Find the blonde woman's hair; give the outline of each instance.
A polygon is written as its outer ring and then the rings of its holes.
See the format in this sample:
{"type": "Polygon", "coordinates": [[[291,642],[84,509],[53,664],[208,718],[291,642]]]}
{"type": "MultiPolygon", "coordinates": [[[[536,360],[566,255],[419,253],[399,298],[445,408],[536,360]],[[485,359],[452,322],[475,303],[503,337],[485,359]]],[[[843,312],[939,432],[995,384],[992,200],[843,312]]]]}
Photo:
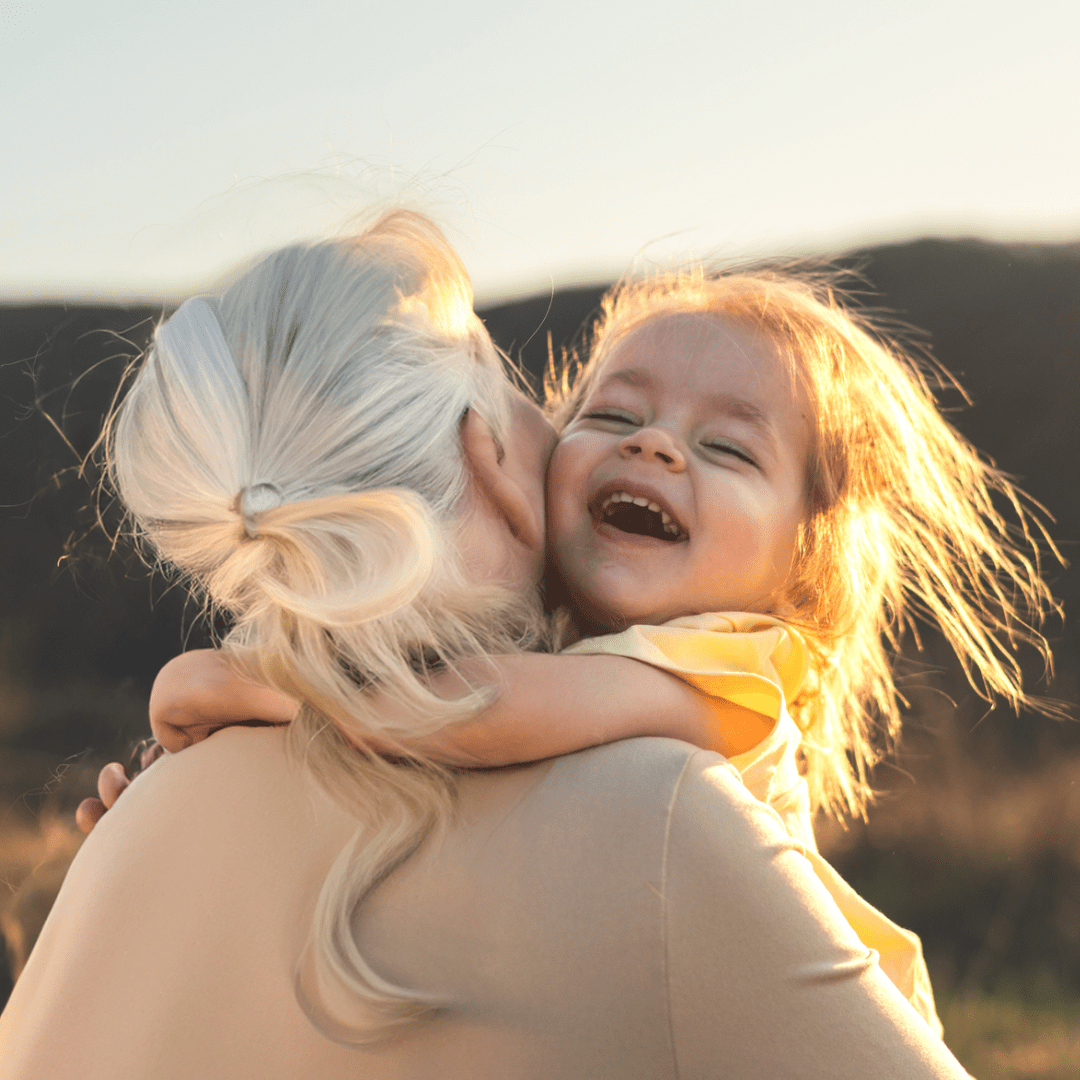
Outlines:
{"type": "Polygon", "coordinates": [[[459,428],[465,410],[477,409],[498,436],[508,430],[511,387],[501,358],[474,312],[469,276],[441,233],[423,216],[399,210],[351,239],[286,247],[265,258],[218,297],[193,302],[163,325],[105,434],[108,475],[137,532],[163,562],[232,622],[222,646],[241,671],[303,702],[290,742],[330,792],[360,821],[359,832],[329,874],[318,903],[313,941],[322,968],[366,1003],[371,1018],[352,1034],[360,1042],[432,1009],[434,1003],[385,981],[367,965],[353,941],[352,916],[366,893],[448,819],[454,791],[453,774],[417,759],[380,757],[357,748],[369,733],[385,742],[424,735],[471,714],[488,700],[483,686],[455,701],[434,694],[425,676],[472,658],[524,648],[539,627],[534,590],[476,586],[467,580],[453,541],[469,482],[459,428]],[[379,707],[393,701],[390,721],[379,707]]]}
{"type": "Polygon", "coordinates": [[[837,814],[865,814],[871,767],[895,744],[901,722],[890,655],[915,619],[938,625],[978,694],[1002,698],[1014,707],[1033,704],[1022,688],[1015,643],[1032,643],[1049,666],[1050,650],[1036,627],[1055,604],[1039,573],[1039,542],[1049,544],[1032,503],[944,421],[935,404],[933,374],[839,298],[827,275],[767,266],[727,272],[697,268],[621,282],[605,296],[584,364],[571,353],[548,379],[549,411],[560,430],[578,411],[621,341],[648,321],[685,312],[728,317],[772,342],[809,401],[814,423],[806,477],[806,516],[799,535],[786,598],[794,610],[785,617],[806,634],[813,658],[811,677],[791,710],[804,735],[802,749],[813,806],[837,814]]]}

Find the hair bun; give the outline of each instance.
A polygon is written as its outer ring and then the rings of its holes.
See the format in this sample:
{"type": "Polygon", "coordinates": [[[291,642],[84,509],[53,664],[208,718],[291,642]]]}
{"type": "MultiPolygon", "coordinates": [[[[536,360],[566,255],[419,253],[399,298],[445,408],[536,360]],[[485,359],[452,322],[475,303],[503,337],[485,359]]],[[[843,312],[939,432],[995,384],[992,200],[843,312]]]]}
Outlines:
{"type": "Polygon", "coordinates": [[[254,539],[259,535],[256,517],[263,512],[277,508],[284,502],[284,495],[278,486],[269,482],[261,482],[257,484],[242,488],[237,497],[236,508],[241,517],[247,537],[254,539]]]}

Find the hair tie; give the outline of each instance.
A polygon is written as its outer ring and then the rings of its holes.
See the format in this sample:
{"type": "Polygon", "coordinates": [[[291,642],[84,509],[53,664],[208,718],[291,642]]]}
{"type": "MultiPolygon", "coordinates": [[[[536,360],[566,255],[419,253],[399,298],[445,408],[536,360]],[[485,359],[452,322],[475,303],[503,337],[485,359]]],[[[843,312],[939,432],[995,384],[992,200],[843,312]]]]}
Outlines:
{"type": "Polygon", "coordinates": [[[237,497],[235,507],[241,518],[245,532],[249,539],[255,539],[259,536],[257,519],[262,513],[280,506],[284,500],[283,493],[277,485],[267,482],[262,482],[241,489],[237,497]]]}

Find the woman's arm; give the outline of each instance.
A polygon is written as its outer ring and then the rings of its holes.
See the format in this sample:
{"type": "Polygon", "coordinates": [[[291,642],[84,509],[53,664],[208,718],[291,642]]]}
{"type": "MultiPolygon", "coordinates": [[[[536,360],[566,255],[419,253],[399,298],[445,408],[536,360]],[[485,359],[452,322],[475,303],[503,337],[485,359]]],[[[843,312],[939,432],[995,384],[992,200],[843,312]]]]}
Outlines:
{"type": "Polygon", "coordinates": [[[706,753],[690,757],[672,806],[667,833],[662,883],[667,1000],[678,1075],[686,1080],[705,1080],[719,1075],[818,1078],[829,1080],[960,1080],[968,1076],[944,1044],[881,971],[876,954],[859,940],[798,846],[783,831],[775,815],[747,793],[730,769],[706,753]]]}
{"type": "MultiPolygon", "coordinates": [[[[476,716],[426,738],[407,741],[404,747],[447,764],[468,767],[493,767],[547,758],[630,737],[661,736],[676,738],[729,756],[750,750],[768,733],[773,721],[758,713],[699,692],[680,679],[640,661],[611,655],[554,656],[543,653],[478,659],[464,666],[461,673],[437,676],[436,689],[446,697],[457,696],[478,685],[495,684],[496,699],[476,716]]],[[[168,750],[179,750],[221,728],[249,720],[286,724],[296,712],[295,700],[242,678],[214,650],[198,650],[181,655],[164,667],[154,684],[150,706],[151,725],[157,738],[168,750]]],[[[391,715],[395,703],[387,702],[383,711],[391,715]]]]}

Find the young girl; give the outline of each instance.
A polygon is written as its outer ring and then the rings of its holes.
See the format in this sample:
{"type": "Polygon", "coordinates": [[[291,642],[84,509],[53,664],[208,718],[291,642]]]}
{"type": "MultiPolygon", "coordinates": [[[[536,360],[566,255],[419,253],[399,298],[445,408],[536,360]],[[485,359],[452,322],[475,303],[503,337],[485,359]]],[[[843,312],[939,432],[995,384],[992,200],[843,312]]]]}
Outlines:
{"type": "MultiPolygon", "coordinates": [[[[1019,494],[945,423],[918,368],[813,280],[768,270],[732,274],[679,273],[619,286],[606,298],[588,360],[549,389],[551,415],[561,435],[547,471],[548,558],[567,601],[557,620],[569,645],[559,656],[525,654],[478,662],[432,676],[437,692],[451,699],[465,687],[495,682],[499,692],[481,713],[425,739],[397,741],[389,702],[379,705],[391,718],[381,732],[356,731],[360,744],[424,755],[453,765],[494,766],[543,758],[635,735],[670,735],[725,754],[755,796],[774,808],[863,942],[880,953],[882,967],[928,1022],[939,1030],[919,942],[860,899],[815,851],[812,813],[862,814],[870,794],[868,772],[899,732],[898,708],[888,654],[914,613],[940,626],[979,692],[1025,702],[1011,643],[1022,638],[1046,652],[1044,640],[1028,625],[1053,603],[1037,572],[1037,552],[1025,528],[1020,546],[992,502],[995,492],[1009,500],[1026,525],[1019,494]]],[[[177,657],[159,676],[150,705],[154,732],[172,750],[240,720],[288,721],[297,701],[249,681],[212,652],[177,657]]],[[[481,420],[473,412],[464,420],[464,439],[481,420]]]]}

